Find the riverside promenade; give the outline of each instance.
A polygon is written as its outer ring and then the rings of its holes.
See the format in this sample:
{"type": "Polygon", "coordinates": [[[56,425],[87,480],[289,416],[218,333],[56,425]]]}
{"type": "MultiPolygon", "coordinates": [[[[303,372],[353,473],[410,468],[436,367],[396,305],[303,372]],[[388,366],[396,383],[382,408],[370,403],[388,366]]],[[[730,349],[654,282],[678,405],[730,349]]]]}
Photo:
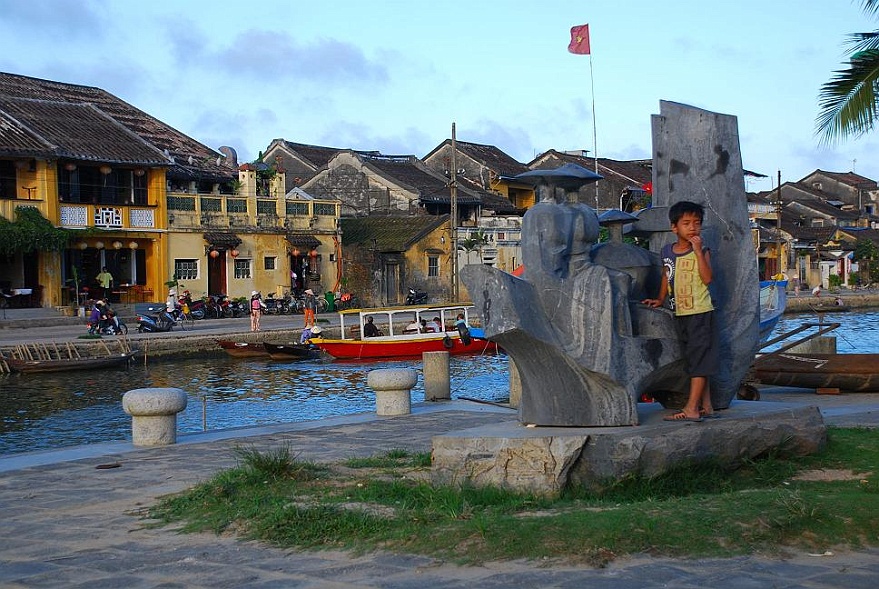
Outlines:
{"type": "MultiPolygon", "coordinates": [[[[0,457],[0,588],[64,587],[193,588],[371,587],[380,588],[554,588],[611,587],[625,589],[671,587],[695,588],[800,587],[812,589],[874,587],[879,583],[879,549],[849,551],[828,547],[810,553],[791,553],[779,559],[757,555],[724,559],[676,559],[645,556],[618,559],[602,570],[551,561],[490,562],[480,566],[460,566],[428,557],[384,552],[356,555],[345,552],[284,550],[226,535],[182,534],[172,527],[152,528],[144,513],[159,497],[183,490],[236,463],[233,448],[242,446],[263,449],[287,445],[304,459],[327,462],[377,454],[398,448],[419,452],[429,450],[433,435],[516,418],[513,409],[484,404],[455,401],[415,405],[412,415],[388,418],[371,413],[316,421],[184,435],[172,446],[144,449],[120,442],[82,446],[62,450],[0,457]]],[[[769,388],[761,390],[763,401],[818,405],[827,424],[879,428],[879,394],[820,396],[801,390],[769,388]]],[[[0,329],[4,341],[30,342],[30,337],[53,337],[47,325],[35,336],[32,329],[0,329]]],[[[247,330],[249,324],[223,319],[200,327],[228,335],[247,330]]],[[[301,317],[281,317],[279,327],[300,326],[301,317]]],[[[198,329],[174,335],[182,340],[201,335],[198,329]]],[[[14,385],[14,379],[0,381],[0,388],[14,385]]]]}

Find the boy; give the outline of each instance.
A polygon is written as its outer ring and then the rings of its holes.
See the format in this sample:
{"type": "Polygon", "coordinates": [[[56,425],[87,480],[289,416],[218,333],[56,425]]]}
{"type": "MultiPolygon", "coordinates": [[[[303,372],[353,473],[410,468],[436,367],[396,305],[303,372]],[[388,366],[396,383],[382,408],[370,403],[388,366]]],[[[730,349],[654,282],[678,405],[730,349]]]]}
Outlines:
{"type": "Polygon", "coordinates": [[[710,261],[710,250],[703,247],[701,233],[704,210],[702,205],[688,201],[680,201],[669,208],[670,227],[678,240],[662,247],[661,256],[665,268],[658,298],[646,299],[642,303],[654,308],[661,306],[666,297],[670,294],[670,305],[675,314],[675,324],[687,364],[687,371],[690,377],[690,385],[688,401],[680,411],[663,419],[670,421],[700,421],[706,417],[715,417],[711,402],[708,377],[716,372],[717,352],[713,339],[713,306],[708,288],[712,280],[712,271],[710,261]]]}

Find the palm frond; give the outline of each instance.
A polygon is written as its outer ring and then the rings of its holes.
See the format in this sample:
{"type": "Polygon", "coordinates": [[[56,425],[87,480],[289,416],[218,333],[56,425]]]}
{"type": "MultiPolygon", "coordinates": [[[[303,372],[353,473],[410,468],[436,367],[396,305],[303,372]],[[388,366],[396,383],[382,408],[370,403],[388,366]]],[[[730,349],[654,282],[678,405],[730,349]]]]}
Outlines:
{"type": "Polygon", "coordinates": [[[848,40],[844,44],[849,54],[854,54],[860,51],[875,49],[879,49],[879,31],[874,31],[869,33],[855,33],[848,36],[848,40]]]}
{"type": "Polygon", "coordinates": [[[819,95],[819,114],[816,121],[816,133],[821,144],[829,144],[848,136],[860,136],[872,130],[879,114],[879,49],[868,49],[856,53],[851,59],[848,69],[836,71],[834,77],[822,86],[819,95]]]}
{"type": "Polygon", "coordinates": [[[862,9],[865,13],[870,14],[874,13],[879,12],[879,0],[862,0],[862,9]]]}

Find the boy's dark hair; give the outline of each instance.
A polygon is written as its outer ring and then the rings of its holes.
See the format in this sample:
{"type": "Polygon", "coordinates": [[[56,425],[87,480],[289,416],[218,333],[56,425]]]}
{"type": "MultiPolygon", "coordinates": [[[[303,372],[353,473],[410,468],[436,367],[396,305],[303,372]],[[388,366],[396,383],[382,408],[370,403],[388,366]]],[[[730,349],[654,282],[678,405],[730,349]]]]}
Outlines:
{"type": "Polygon", "coordinates": [[[674,225],[678,222],[683,215],[687,213],[694,214],[697,216],[700,222],[704,220],[704,209],[703,205],[689,201],[679,201],[670,207],[668,214],[670,223],[674,225]]]}

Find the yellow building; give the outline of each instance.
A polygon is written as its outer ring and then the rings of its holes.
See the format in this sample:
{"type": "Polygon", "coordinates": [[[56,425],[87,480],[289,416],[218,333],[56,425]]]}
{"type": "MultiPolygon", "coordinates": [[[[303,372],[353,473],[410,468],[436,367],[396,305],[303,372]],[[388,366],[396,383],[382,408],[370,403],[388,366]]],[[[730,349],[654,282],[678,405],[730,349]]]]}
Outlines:
{"type": "Polygon", "coordinates": [[[223,294],[233,297],[250,297],[252,291],[281,296],[311,289],[318,295],[339,290],[341,277],[340,234],[338,228],[339,202],[331,199],[315,199],[299,189],[284,194],[285,171],[263,165],[243,164],[239,169],[235,194],[169,192],[167,196],[169,248],[169,280],[174,277],[194,297],[223,294]]]}
{"type": "Polygon", "coordinates": [[[168,254],[166,194],[170,188],[190,193],[217,192],[237,177],[237,167],[228,164],[225,147],[216,152],[101,89],[2,73],[0,77],[0,215],[14,224],[18,207],[35,207],[49,226],[40,230],[43,237],[63,235],[63,243],[35,240],[32,248],[1,239],[0,288],[32,291],[28,304],[47,306],[75,303],[101,295],[121,303],[164,299],[164,285],[173,270],[168,254]],[[105,266],[114,279],[105,293],[96,277],[105,266]]]}
{"type": "MultiPolygon", "coordinates": [[[[16,302],[33,306],[59,306],[98,296],[116,297],[123,285],[154,286],[160,269],[165,265],[162,204],[167,158],[92,104],[33,99],[0,93],[0,117],[6,125],[0,136],[0,183],[3,187],[0,214],[16,228],[32,232],[17,214],[20,207],[34,207],[47,222],[42,234],[48,235],[55,227],[67,230],[64,242],[44,243],[36,233],[31,244],[5,244],[4,264],[0,265],[2,288],[31,293],[16,302]],[[113,284],[106,292],[98,287],[96,278],[105,266],[113,276],[113,284]]],[[[24,96],[35,90],[27,77],[18,85],[7,83],[3,89],[17,88],[24,96]]],[[[16,82],[21,78],[3,74],[4,82],[16,82]]]]}

